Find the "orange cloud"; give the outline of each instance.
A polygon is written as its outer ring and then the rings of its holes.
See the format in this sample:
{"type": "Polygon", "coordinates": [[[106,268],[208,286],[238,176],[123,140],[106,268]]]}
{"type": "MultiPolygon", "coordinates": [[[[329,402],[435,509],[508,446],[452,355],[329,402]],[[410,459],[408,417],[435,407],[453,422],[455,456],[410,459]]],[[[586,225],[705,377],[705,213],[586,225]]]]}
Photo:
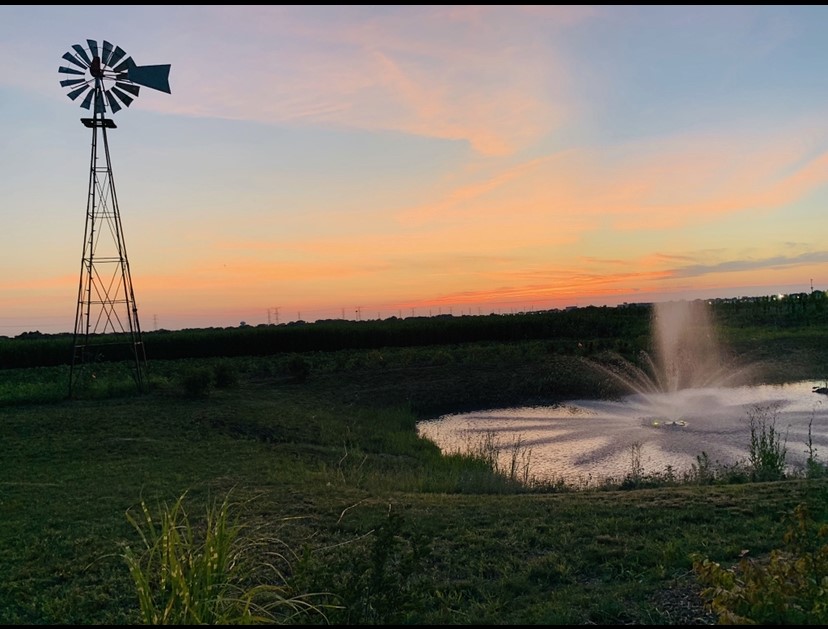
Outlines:
{"type": "Polygon", "coordinates": [[[738,135],[726,138],[682,136],[619,146],[599,152],[595,150],[574,150],[512,166],[449,191],[432,204],[402,211],[397,215],[403,225],[464,219],[484,222],[496,213],[511,214],[519,226],[522,216],[530,216],[534,220],[545,214],[556,217],[562,225],[592,227],[598,219],[619,230],[642,230],[671,229],[740,212],[781,208],[828,182],[828,152],[810,157],[800,140],[771,135],[749,139],[738,135]],[[573,214],[582,218],[578,221],[566,220],[573,214]]]}

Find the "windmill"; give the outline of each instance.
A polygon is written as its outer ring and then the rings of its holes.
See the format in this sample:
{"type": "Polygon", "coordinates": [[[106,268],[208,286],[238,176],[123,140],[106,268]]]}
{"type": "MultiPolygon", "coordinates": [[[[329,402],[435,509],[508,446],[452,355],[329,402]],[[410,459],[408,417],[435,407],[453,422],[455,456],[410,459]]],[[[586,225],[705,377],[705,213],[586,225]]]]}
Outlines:
{"type": "Polygon", "coordinates": [[[139,391],[143,391],[146,383],[146,354],[141,334],[120,213],[114,183],[107,130],[117,128],[110,116],[131,105],[143,87],[169,93],[169,65],[139,66],[120,48],[103,39],[100,46],[96,40],[86,39],[87,47],[77,43],[61,57],[70,65],[59,66],[60,84],[72,102],[80,99],[80,107],[91,112],[91,117],[81,118],[83,125],[92,130],[92,138],[86,218],[74,331],[69,393],[72,398],[77,384],[95,363],[106,361],[128,361],[132,363],[132,373],[139,391]],[[104,157],[99,160],[98,149],[99,133],[103,141],[104,157]]]}

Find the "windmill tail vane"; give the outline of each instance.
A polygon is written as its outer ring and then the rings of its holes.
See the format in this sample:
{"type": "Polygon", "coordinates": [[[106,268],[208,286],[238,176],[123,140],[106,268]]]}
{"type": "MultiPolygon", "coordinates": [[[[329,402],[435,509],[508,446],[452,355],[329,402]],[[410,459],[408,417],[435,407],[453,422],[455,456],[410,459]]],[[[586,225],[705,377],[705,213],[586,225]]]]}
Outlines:
{"type": "Polygon", "coordinates": [[[130,105],[139,94],[140,86],[171,94],[169,83],[170,64],[158,65],[140,66],[121,48],[103,39],[99,47],[97,40],[87,39],[86,46],[75,44],[61,57],[71,65],[60,65],[58,72],[63,78],[59,84],[67,90],[66,95],[74,101],[83,96],[80,104],[82,108],[103,114],[109,111],[113,114],[130,105]]]}

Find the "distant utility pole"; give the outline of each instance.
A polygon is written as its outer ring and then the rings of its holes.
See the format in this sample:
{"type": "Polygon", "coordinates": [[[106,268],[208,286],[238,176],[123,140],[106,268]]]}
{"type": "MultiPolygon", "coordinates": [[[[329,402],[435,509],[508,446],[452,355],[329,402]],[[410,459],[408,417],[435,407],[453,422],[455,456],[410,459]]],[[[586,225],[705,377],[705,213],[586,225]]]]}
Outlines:
{"type": "Polygon", "coordinates": [[[271,324],[270,314],[272,310],[273,311],[275,320],[275,324],[277,324],[278,326],[279,320],[279,308],[281,307],[272,307],[268,309],[268,324],[271,324]]]}
{"type": "Polygon", "coordinates": [[[355,310],[356,317],[357,321],[361,320],[361,306],[357,306],[355,310]]]}

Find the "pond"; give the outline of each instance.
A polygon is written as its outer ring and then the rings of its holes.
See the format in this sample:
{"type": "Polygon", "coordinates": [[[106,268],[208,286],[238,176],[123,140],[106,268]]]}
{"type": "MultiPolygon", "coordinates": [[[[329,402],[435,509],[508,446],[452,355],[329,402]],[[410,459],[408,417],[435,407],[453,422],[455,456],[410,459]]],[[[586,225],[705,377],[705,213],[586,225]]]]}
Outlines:
{"type": "Polygon", "coordinates": [[[444,453],[466,453],[480,450],[482,444],[498,447],[500,469],[507,469],[515,459],[528,471],[528,477],[539,481],[562,482],[575,486],[590,486],[607,479],[621,479],[635,467],[643,473],[665,473],[669,466],[677,475],[689,470],[703,452],[711,463],[730,465],[748,460],[751,437],[751,425],[773,429],[786,450],[786,460],[791,470],[803,467],[811,452],[822,463],[828,462],[828,396],[816,391],[826,385],[816,380],[778,385],[691,388],[665,393],[636,393],[613,401],[580,399],[553,406],[504,408],[446,415],[417,424],[419,434],[437,444],[444,453]]]}

